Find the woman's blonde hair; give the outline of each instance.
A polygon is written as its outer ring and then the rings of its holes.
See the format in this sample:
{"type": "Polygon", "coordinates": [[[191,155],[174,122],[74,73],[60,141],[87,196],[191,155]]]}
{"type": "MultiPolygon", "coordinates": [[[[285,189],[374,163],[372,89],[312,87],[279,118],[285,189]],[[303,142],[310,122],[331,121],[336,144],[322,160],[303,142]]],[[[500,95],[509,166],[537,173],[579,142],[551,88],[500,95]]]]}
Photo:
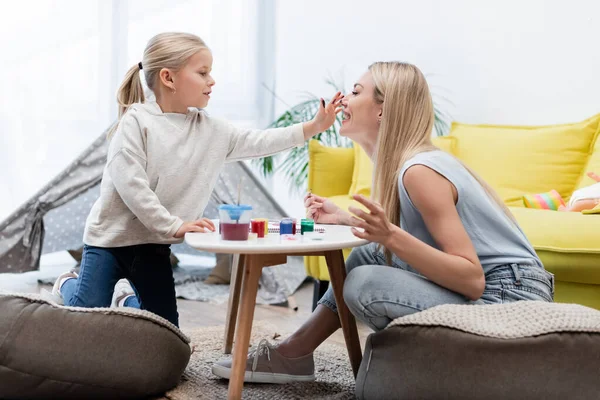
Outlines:
{"type": "MultiPolygon", "coordinates": [[[[434,109],[432,99],[427,82],[421,71],[412,64],[397,62],[377,62],[368,67],[375,85],[374,96],[376,102],[383,105],[382,116],[375,156],[375,166],[373,190],[373,198],[380,202],[390,222],[399,226],[401,205],[399,200],[398,185],[399,174],[405,162],[419,153],[439,149],[431,143],[431,136],[434,123],[434,109]]],[[[514,223],[514,217],[494,190],[472,170],[464,166],[482,186],[487,193],[503,210],[514,223]]],[[[391,265],[391,251],[385,248],[386,258],[391,265]]]]}
{"type": "MultiPolygon", "coordinates": [[[[119,107],[119,121],[133,103],[143,103],[145,99],[140,73],[144,71],[147,85],[152,91],[156,90],[161,69],[166,68],[176,71],[183,67],[192,56],[202,50],[208,48],[203,40],[199,37],[190,33],[169,32],[156,35],[150,39],[144,51],[141,63],[136,64],[128,70],[124,79],[117,92],[117,100],[119,107]]],[[[114,133],[118,125],[118,121],[109,132],[108,138],[114,133]]]]}

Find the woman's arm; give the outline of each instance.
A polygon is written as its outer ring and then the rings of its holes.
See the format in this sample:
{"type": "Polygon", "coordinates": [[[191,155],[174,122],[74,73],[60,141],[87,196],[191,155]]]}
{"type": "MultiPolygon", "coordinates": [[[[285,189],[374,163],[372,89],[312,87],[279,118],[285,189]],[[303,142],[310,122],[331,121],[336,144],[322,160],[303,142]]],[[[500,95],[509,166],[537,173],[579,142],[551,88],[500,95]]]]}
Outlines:
{"type": "MultiPolygon", "coordinates": [[[[366,221],[371,220],[371,229],[376,232],[375,226],[385,227],[377,232],[370,240],[379,242],[420,273],[437,284],[464,295],[470,299],[475,300],[481,296],[485,287],[485,279],[481,265],[472,242],[463,225],[456,208],[457,195],[455,187],[444,177],[424,165],[416,165],[409,168],[404,174],[403,183],[413,203],[420,213],[428,230],[438,246],[439,250],[425,243],[392,224],[385,218],[385,223],[380,221],[385,215],[380,205],[364,203],[370,210],[370,214],[358,212],[356,208],[350,211],[366,221]]],[[[353,225],[369,229],[368,225],[364,226],[354,221],[353,225]]]]}

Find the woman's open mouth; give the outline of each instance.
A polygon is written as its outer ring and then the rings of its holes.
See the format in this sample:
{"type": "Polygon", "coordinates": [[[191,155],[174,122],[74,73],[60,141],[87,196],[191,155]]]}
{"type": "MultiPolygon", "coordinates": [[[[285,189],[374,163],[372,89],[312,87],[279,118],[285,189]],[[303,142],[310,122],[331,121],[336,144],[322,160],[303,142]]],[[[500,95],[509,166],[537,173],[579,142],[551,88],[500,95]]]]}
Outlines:
{"type": "Polygon", "coordinates": [[[342,111],[342,124],[346,123],[347,122],[351,119],[351,115],[347,112],[346,111],[342,111]]]}

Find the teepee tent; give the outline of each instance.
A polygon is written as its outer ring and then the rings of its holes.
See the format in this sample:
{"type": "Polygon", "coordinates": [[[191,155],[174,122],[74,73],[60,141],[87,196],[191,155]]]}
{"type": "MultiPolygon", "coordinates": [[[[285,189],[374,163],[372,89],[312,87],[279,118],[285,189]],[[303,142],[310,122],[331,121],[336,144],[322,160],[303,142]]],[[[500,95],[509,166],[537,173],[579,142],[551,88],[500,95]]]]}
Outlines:
{"type": "MultiPolygon", "coordinates": [[[[81,249],[85,222],[93,203],[99,197],[100,184],[108,150],[108,143],[105,131],[78,157],[59,174],[42,188],[24,204],[0,223],[0,273],[20,273],[39,269],[41,255],[66,250],[81,249]]],[[[279,219],[285,216],[285,212],[244,162],[235,162],[226,164],[219,177],[204,214],[207,218],[217,218],[217,208],[219,204],[236,202],[241,182],[241,202],[253,205],[254,214],[273,219],[279,219]]],[[[263,287],[268,288],[272,295],[279,291],[281,296],[272,296],[272,302],[286,301],[284,293],[295,290],[305,277],[303,267],[300,263],[293,263],[294,272],[269,268],[264,269],[262,279],[263,287]]],[[[183,243],[172,246],[173,254],[202,254],[183,243]]]]}

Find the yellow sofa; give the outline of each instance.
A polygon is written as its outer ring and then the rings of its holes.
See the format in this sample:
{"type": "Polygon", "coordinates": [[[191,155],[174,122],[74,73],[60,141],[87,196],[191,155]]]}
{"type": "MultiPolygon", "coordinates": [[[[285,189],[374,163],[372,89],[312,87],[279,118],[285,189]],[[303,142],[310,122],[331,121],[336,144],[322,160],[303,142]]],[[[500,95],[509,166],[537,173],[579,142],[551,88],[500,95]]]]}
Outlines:
{"type": "MultiPolygon", "coordinates": [[[[567,202],[574,190],[595,183],[584,174],[588,171],[600,172],[600,114],[580,122],[548,126],[518,126],[453,124],[448,136],[434,138],[434,144],[457,157],[480,175],[495,188],[513,213],[547,269],[555,275],[555,301],[581,304],[600,309],[600,215],[590,215],[524,208],[522,197],[528,194],[543,193],[555,188],[567,202]]],[[[373,166],[360,147],[348,148],[328,148],[313,140],[309,144],[309,160],[308,187],[313,193],[328,197],[345,210],[353,202],[350,194],[359,193],[369,195],[373,166]]],[[[329,281],[329,276],[323,257],[305,257],[306,272],[318,281],[329,281]]],[[[343,255],[350,254],[348,248],[343,255]]]]}

